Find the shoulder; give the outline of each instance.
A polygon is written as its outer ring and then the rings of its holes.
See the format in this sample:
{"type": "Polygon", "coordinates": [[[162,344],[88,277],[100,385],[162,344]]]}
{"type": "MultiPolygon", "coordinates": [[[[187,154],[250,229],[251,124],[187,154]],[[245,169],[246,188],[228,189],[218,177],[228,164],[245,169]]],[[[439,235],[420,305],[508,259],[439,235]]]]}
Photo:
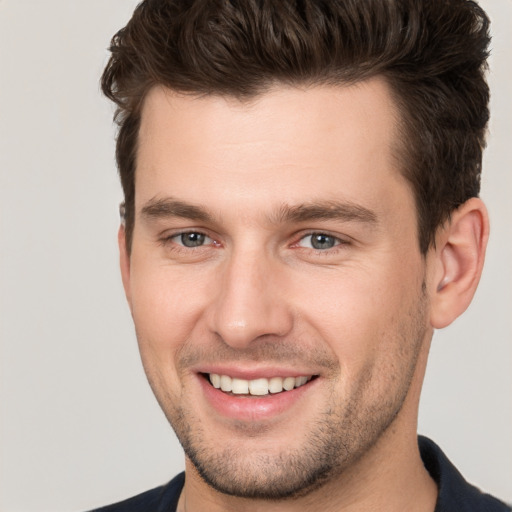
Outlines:
{"type": "Polygon", "coordinates": [[[184,473],[180,473],[166,485],[160,486],[120,502],[103,507],[95,509],[89,512],[142,512],[151,511],[158,512],[162,511],[169,512],[173,512],[176,508],[184,482],[185,477],[184,473]]]}
{"type": "Polygon", "coordinates": [[[439,494],[435,512],[450,512],[456,510],[460,512],[512,512],[511,507],[491,496],[482,492],[476,487],[468,483],[437,445],[430,439],[420,436],[418,440],[423,463],[438,486],[439,494]]]}

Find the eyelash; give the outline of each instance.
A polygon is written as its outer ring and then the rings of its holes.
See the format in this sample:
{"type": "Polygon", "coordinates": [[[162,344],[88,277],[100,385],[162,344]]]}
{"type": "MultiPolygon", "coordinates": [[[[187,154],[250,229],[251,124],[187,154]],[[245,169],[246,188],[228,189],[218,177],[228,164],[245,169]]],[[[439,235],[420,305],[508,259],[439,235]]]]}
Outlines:
{"type": "MultiPolygon", "coordinates": [[[[297,241],[291,244],[291,248],[304,249],[319,255],[331,255],[335,254],[351,243],[347,240],[343,239],[324,231],[312,231],[301,235],[297,241]],[[304,247],[299,244],[306,239],[315,236],[321,236],[333,239],[334,241],[334,246],[323,249],[319,249],[312,247],[304,247]]],[[[164,246],[174,251],[184,251],[188,252],[192,250],[196,251],[207,248],[212,245],[216,248],[221,246],[221,244],[204,232],[197,230],[188,230],[186,231],[178,232],[160,239],[160,243],[164,246]],[[175,241],[178,238],[190,234],[199,235],[212,240],[213,243],[192,247],[188,247],[175,241]]]]}
{"type": "Polygon", "coordinates": [[[326,258],[327,263],[329,258],[336,257],[343,251],[347,249],[351,245],[351,241],[345,238],[341,238],[328,232],[316,230],[303,234],[301,234],[297,241],[290,246],[295,249],[304,251],[304,258],[312,257],[315,258],[326,258]],[[309,237],[315,236],[313,235],[320,235],[334,239],[335,244],[333,247],[324,249],[316,249],[313,247],[303,247],[299,244],[309,237]]]}
{"type": "Polygon", "coordinates": [[[175,241],[177,238],[192,234],[197,235],[203,236],[208,239],[212,240],[214,246],[220,246],[220,244],[207,234],[201,231],[197,230],[187,230],[163,237],[159,240],[162,245],[174,251],[181,251],[200,250],[205,248],[211,244],[200,245],[193,247],[188,247],[175,241]]]}

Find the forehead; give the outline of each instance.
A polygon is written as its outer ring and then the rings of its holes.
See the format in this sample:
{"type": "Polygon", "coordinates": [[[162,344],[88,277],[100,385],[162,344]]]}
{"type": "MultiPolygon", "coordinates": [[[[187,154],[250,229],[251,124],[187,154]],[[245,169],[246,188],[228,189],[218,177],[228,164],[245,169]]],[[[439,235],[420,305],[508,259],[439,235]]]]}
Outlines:
{"type": "Polygon", "coordinates": [[[172,195],[193,203],[217,205],[238,203],[244,211],[251,205],[262,208],[274,202],[295,204],[315,200],[345,200],[360,203],[375,201],[387,186],[404,185],[395,154],[398,115],[386,82],[381,79],[373,79],[350,86],[276,87],[248,101],[222,96],[196,96],[179,94],[162,87],[152,89],[145,100],[140,127],[136,179],[136,207],[139,211],[144,203],[161,196],[172,195]]]}
{"type": "Polygon", "coordinates": [[[388,143],[390,139],[387,135],[394,133],[398,115],[386,81],[380,77],[346,86],[313,86],[307,87],[275,86],[263,94],[247,99],[238,99],[231,96],[182,94],[160,86],[153,87],[147,95],[143,106],[139,140],[146,142],[156,136],[186,140],[195,145],[199,141],[206,151],[210,144],[216,144],[219,140],[237,142],[251,141],[259,137],[272,138],[275,146],[291,138],[322,146],[332,141],[331,134],[334,138],[342,133],[345,138],[362,136],[371,137],[374,143],[388,143]]]}

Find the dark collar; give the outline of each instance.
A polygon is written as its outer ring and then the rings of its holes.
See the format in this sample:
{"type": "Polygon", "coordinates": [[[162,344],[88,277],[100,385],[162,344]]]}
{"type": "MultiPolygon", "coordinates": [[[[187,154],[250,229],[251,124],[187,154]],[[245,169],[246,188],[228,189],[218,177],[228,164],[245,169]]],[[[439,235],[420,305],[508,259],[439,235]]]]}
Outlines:
{"type": "Polygon", "coordinates": [[[424,464],[433,479],[437,483],[439,492],[435,512],[510,512],[512,509],[503,503],[489,495],[483,493],[478,489],[467,482],[438,446],[428,438],[419,435],[418,440],[421,456],[424,464]]]}

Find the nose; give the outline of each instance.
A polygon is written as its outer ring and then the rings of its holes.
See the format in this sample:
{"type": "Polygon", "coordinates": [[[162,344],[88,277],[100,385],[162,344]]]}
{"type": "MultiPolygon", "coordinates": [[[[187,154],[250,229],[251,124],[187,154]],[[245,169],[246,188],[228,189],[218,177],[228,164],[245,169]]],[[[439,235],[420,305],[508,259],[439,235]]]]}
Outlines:
{"type": "Polygon", "coordinates": [[[210,306],[209,316],[210,329],[219,336],[227,344],[234,348],[241,349],[248,348],[253,342],[265,336],[270,335],[281,337],[285,335],[292,329],[293,319],[292,313],[286,300],[286,288],[282,270],[277,262],[256,253],[248,254],[231,255],[230,261],[226,261],[216,280],[218,293],[214,294],[210,306]]]}

